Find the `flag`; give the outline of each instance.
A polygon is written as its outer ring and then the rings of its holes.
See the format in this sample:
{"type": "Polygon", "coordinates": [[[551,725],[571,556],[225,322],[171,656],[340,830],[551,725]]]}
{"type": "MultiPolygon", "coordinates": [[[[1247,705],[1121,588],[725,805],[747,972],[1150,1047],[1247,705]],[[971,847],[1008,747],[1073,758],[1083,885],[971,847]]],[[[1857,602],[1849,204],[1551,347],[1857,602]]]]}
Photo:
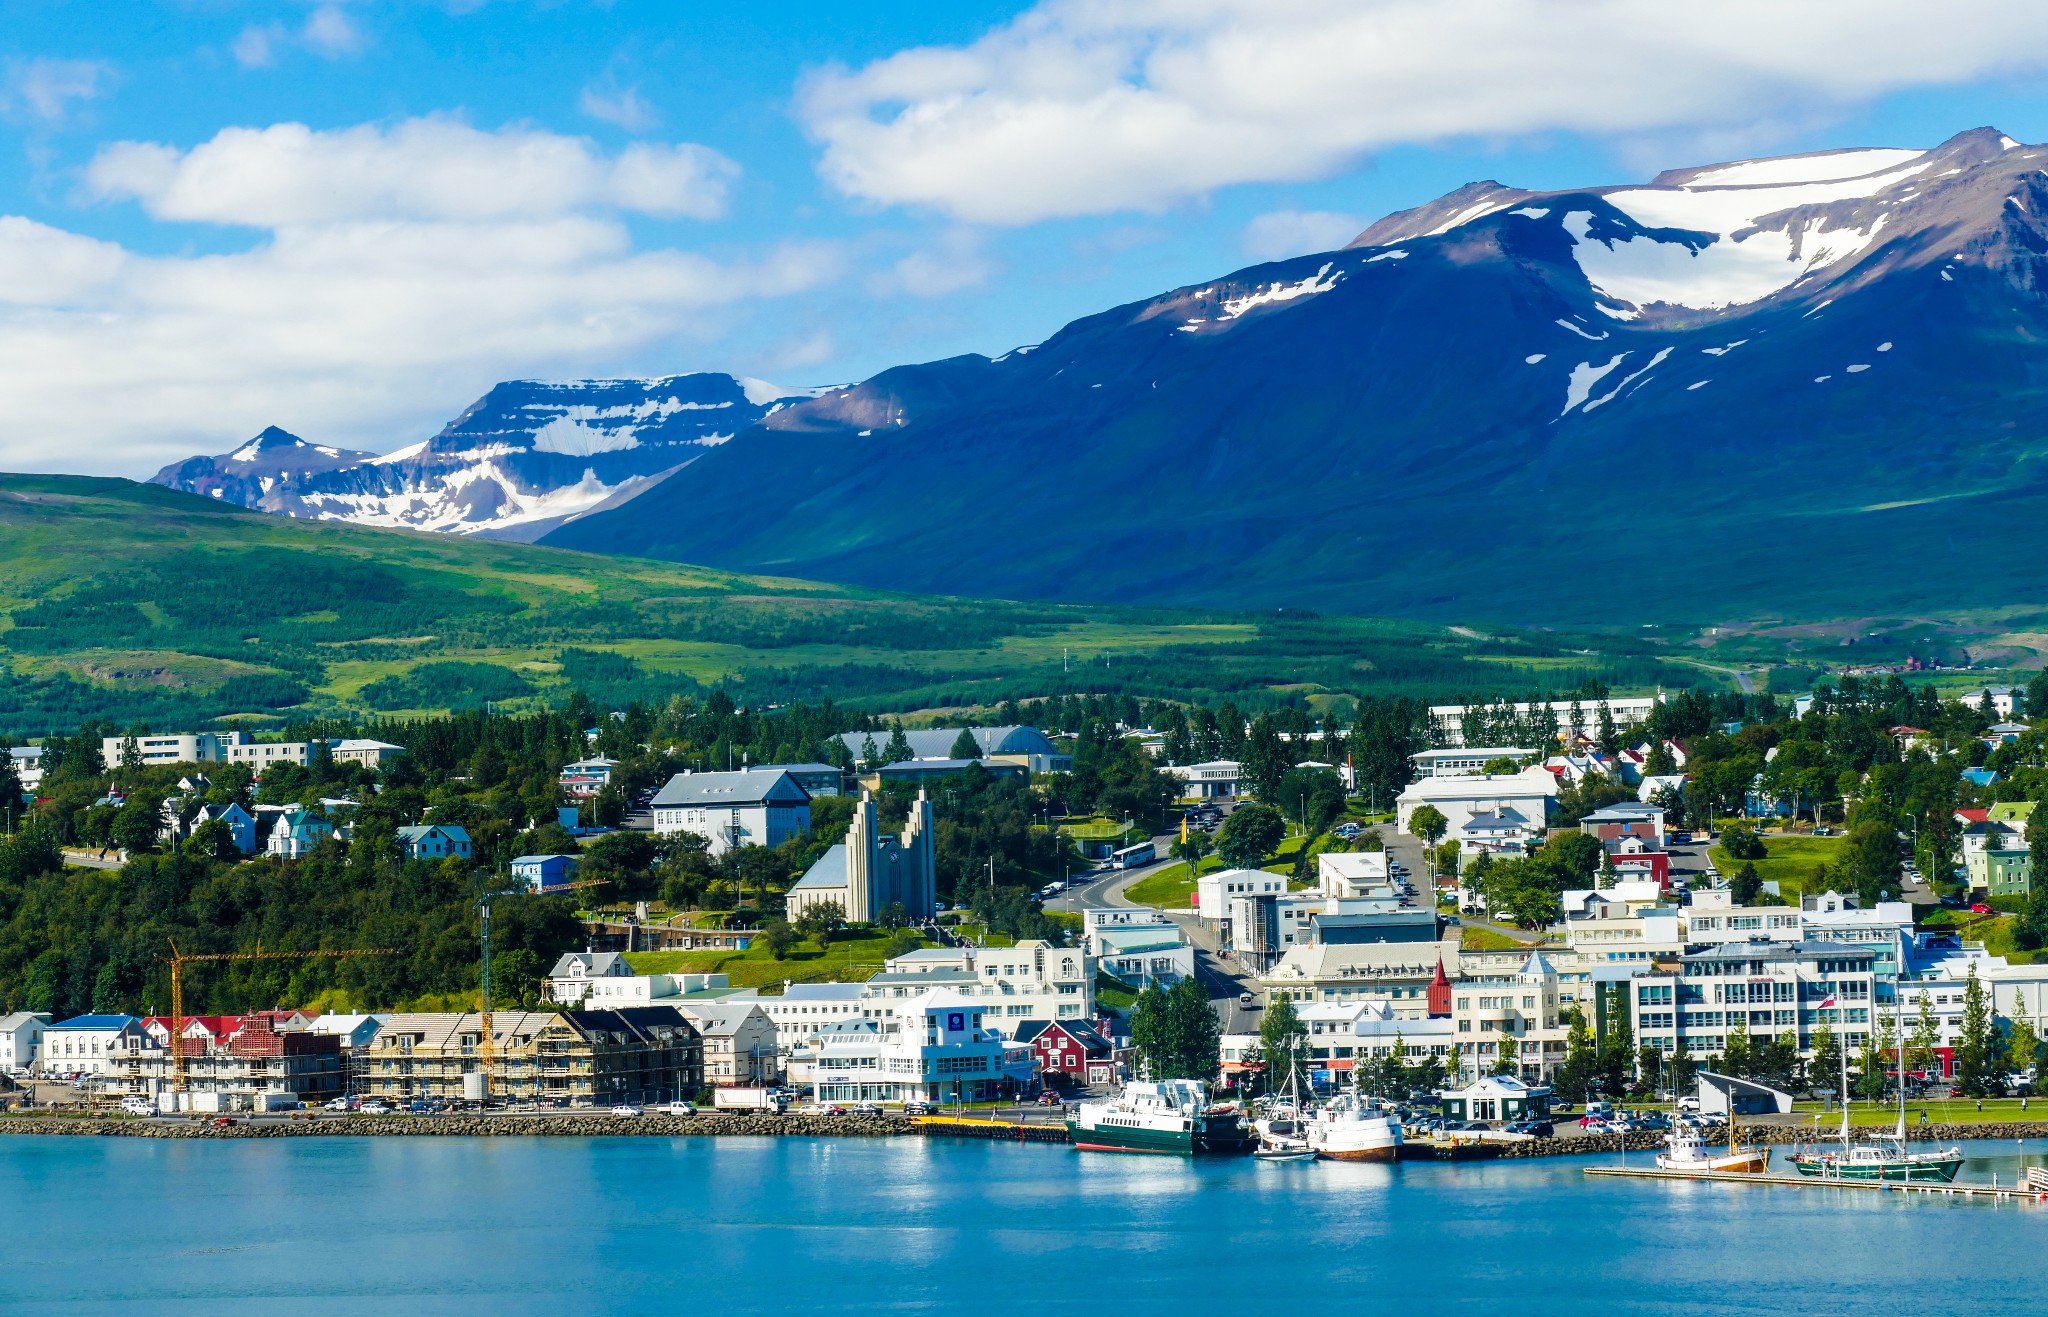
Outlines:
{"type": "Polygon", "coordinates": [[[1186,816],[1184,815],[1181,826],[1180,833],[1180,842],[1184,845],[1189,841],[1189,824],[1186,816]]]}
{"type": "Polygon", "coordinates": [[[1833,1009],[1836,1005],[1836,995],[1830,994],[1826,999],[1819,1003],[1817,1009],[1833,1009]]]}

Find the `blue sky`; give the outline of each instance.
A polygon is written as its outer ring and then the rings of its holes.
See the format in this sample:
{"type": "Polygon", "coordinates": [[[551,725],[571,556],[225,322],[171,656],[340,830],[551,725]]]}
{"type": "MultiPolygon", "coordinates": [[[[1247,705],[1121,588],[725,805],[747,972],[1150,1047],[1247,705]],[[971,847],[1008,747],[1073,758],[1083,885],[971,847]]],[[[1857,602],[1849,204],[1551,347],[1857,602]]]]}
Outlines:
{"type": "Polygon", "coordinates": [[[853,380],[895,363],[1035,342],[1074,317],[1266,259],[1335,246],[1372,218],[1484,177],[1534,189],[1639,180],[1663,167],[1851,145],[1926,145],[1984,123],[2031,142],[2048,141],[2048,6],[1962,0],[1935,22],[1904,0],[1728,1],[1692,16],[1638,0],[1061,0],[1024,4],[459,3],[0,3],[0,391],[11,411],[0,466],[142,475],[187,452],[223,451],[269,423],[324,441],[387,451],[426,436],[499,378],[726,370],[797,384],[853,380]]]}

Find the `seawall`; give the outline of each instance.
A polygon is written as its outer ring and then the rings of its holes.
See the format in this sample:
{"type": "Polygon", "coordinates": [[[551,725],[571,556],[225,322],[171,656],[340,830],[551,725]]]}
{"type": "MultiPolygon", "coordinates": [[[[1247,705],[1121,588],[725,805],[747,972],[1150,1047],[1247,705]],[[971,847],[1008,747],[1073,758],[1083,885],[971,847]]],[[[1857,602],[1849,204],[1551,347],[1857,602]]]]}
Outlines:
{"type": "Polygon", "coordinates": [[[360,1137],[559,1137],[814,1136],[893,1137],[912,1133],[910,1121],[901,1117],[828,1117],[793,1115],[707,1115],[676,1117],[648,1113],[639,1117],[594,1115],[380,1117],[354,1115],[334,1118],[250,1120],[239,1116],[232,1126],[218,1127],[202,1120],[16,1115],[0,1118],[0,1134],[175,1138],[360,1137]]]}

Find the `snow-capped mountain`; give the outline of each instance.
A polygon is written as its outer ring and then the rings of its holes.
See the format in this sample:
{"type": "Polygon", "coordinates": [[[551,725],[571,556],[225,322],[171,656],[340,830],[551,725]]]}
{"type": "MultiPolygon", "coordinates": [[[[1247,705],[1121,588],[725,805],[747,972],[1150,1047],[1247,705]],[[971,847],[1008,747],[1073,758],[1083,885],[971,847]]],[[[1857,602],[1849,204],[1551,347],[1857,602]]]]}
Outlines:
{"type": "Polygon", "coordinates": [[[2048,601],[2038,577],[1991,586],[1983,563],[2039,551],[2048,503],[2048,151],[1981,128],[1929,150],[1848,150],[1671,170],[1644,184],[1537,193],[1484,182],[1374,224],[1346,249],[1252,268],[1077,321],[1034,348],[897,368],[762,418],[773,443],[733,442],[645,496],[551,532],[546,542],[889,587],[965,594],[1314,607],[1529,620],[1726,616],[1753,605],[1846,611],[2048,601]],[[708,518],[687,514],[731,487],[777,490],[708,518]]]}
{"type": "Polygon", "coordinates": [[[621,505],[678,469],[747,430],[774,409],[815,393],[711,372],[662,378],[557,382],[515,381],[499,384],[432,438],[381,456],[312,445],[274,427],[228,455],[188,459],[156,474],[156,483],[281,514],[528,540],[593,509],[621,505]]]}

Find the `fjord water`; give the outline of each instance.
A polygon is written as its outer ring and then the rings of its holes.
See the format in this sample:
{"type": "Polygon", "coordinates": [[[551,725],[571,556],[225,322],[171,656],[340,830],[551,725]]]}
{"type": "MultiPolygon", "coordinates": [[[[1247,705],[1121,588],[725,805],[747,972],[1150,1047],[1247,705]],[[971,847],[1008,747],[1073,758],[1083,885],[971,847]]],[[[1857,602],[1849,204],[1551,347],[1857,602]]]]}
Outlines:
{"type": "MultiPolygon", "coordinates": [[[[0,1298],[8,1312],[324,1310],[590,1313],[880,1311],[1310,1312],[1583,1314],[1830,1313],[1955,1310],[1981,1314],[2041,1312],[2037,1265],[2048,1231],[2048,1205],[1989,1204],[1865,1191],[1589,1179],[1582,1158],[1458,1165],[1267,1164],[1081,1154],[1065,1148],[931,1140],[298,1138],[234,1141],[8,1136],[0,1140],[0,1298]]],[[[2023,1165],[2048,1163],[2048,1144],[1977,1144],[1963,1179],[2011,1183],[2023,1165]]]]}

